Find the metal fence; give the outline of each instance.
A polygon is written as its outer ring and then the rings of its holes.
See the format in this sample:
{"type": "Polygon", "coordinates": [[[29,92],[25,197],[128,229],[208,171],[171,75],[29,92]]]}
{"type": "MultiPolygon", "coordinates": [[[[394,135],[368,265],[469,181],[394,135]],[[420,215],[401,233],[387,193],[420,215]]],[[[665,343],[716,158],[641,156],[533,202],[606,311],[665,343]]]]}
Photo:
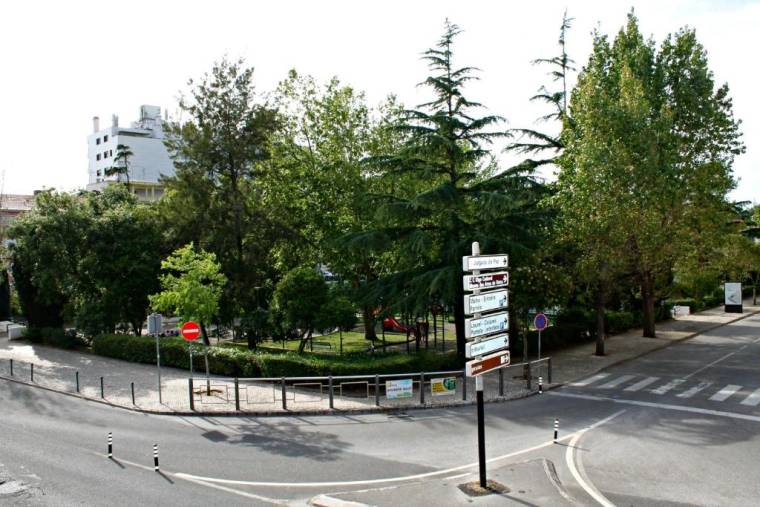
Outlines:
{"type": "MultiPolygon", "coordinates": [[[[224,413],[258,414],[267,413],[348,411],[392,408],[449,406],[469,403],[475,399],[475,379],[464,375],[464,370],[394,374],[261,378],[200,377],[164,376],[160,401],[156,378],[141,378],[137,382],[82,375],[68,367],[62,368],[41,367],[11,359],[6,364],[6,376],[39,385],[77,394],[85,398],[103,400],[116,405],[167,412],[224,413]]],[[[487,401],[520,398],[536,392],[552,382],[551,357],[535,361],[516,364],[484,374],[484,396],[487,401]]]]}

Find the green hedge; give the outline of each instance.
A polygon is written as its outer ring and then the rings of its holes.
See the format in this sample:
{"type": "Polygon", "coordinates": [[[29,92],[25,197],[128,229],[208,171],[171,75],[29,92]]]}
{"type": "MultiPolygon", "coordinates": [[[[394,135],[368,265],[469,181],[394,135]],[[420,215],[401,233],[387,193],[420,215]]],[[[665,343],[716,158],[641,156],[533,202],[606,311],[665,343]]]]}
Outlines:
{"type": "Polygon", "coordinates": [[[76,349],[86,347],[88,344],[84,339],[78,336],[74,330],[64,330],[60,328],[35,328],[31,327],[25,331],[24,337],[32,342],[65,349],[76,349]]]}
{"type": "MultiPolygon", "coordinates": [[[[417,354],[391,353],[378,353],[372,356],[357,354],[334,357],[307,354],[299,355],[295,353],[264,353],[232,347],[210,347],[208,355],[210,372],[216,374],[226,376],[253,377],[352,375],[401,373],[458,369],[456,354],[421,353],[417,354]]],[[[95,336],[92,343],[92,351],[98,355],[140,363],[155,364],[155,339],[151,337],[113,334],[95,336]]],[[[189,370],[189,351],[187,342],[177,337],[160,338],[162,365],[189,370]]],[[[194,366],[197,371],[205,371],[202,345],[195,345],[194,366]]]]}

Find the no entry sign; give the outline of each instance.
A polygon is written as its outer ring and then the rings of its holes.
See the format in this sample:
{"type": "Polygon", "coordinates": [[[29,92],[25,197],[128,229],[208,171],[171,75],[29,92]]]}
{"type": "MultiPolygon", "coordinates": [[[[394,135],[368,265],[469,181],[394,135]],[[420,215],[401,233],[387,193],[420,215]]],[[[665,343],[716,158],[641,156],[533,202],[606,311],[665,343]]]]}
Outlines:
{"type": "Polygon", "coordinates": [[[200,328],[197,322],[189,321],[182,325],[181,329],[181,333],[184,339],[189,341],[193,341],[197,339],[200,335],[200,328]]]}

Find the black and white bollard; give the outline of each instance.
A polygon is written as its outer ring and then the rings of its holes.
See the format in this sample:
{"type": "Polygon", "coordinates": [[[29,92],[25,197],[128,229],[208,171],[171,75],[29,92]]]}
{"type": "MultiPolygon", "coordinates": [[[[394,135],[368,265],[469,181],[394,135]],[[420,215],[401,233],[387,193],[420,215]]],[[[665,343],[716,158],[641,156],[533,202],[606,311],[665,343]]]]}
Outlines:
{"type": "Polygon", "coordinates": [[[539,394],[543,394],[543,380],[542,376],[539,376],[538,381],[538,392],[539,394]]]}
{"type": "Polygon", "coordinates": [[[158,449],[158,445],[154,444],[153,448],[154,462],[154,471],[159,472],[159,464],[158,449]]]}
{"type": "Polygon", "coordinates": [[[113,439],[112,438],[112,432],[109,432],[108,435],[107,440],[108,458],[112,458],[113,457],[112,446],[113,439]]]}
{"type": "Polygon", "coordinates": [[[559,422],[558,418],[555,418],[554,423],[554,438],[553,436],[554,443],[556,443],[558,439],[558,432],[559,422]]]}

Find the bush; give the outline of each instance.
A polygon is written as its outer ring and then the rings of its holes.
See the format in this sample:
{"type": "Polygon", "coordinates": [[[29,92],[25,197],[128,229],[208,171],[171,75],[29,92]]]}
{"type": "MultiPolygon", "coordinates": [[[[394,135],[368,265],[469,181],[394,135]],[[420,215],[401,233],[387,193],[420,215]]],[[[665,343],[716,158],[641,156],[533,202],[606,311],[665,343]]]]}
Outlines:
{"type": "Polygon", "coordinates": [[[31,342],[60,348],[67,349],[76,349],[85,347],[89,344],[85,340],[77,335],[75,330],[64,330],[60,328],[35,328],[29,327],[25,333],[25,337],[31,342]]]}
{"type": "MultiPolygon", "coordinates": [[[[430,353],[408,354],[400,353],[376,354],[372,356],[361,354],[347,354],[341,357],[330,357],[309,354],[283,353],[270,353],[251,351],[238,347],[210,347],[208,355],[210,372],[218,375],[246,377],[316,376],[403,373],[460,369],[455,353],[443,354],[430,353]]],[[[97,336],[93,339],[92,350],[95,354],[133,362],[155,364],[155,338],[144,336],[106,334],[97,336]]],[[[189,350],[187,341],[176,337],[160,338],[162,365],[189,370],[189,350]]],[[[197,352],[194,356],[194,366],[197,371],[205,371],[202,347],[195,345],[197,352]]]]}
{"type": "Polygon", "coordinates": [[[640,319],[638,316],[631,312],[623,311],[609,311],[605,313],[606,319],[607,333],[614,334],[624,332],[636,326],[640,319]]]}

